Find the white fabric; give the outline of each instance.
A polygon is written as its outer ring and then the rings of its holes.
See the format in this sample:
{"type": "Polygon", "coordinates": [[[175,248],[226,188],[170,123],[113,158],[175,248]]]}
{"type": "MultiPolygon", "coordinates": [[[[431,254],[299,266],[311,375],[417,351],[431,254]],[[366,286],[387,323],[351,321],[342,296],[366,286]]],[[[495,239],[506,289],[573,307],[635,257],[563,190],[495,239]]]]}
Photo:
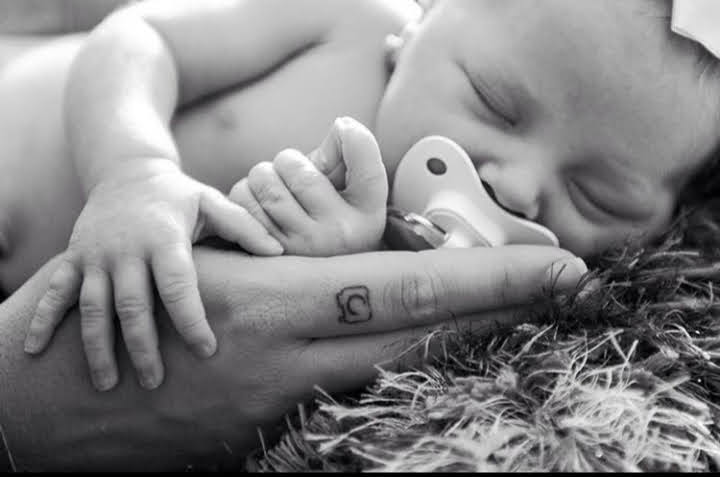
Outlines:
{"type": "Polygon", "coordinates": [[[676,33],[699,43],[703,46],[715,56],[720,59],[720,0],[674,0],[672,12],[672,23],[671,28],[676,33]]]}

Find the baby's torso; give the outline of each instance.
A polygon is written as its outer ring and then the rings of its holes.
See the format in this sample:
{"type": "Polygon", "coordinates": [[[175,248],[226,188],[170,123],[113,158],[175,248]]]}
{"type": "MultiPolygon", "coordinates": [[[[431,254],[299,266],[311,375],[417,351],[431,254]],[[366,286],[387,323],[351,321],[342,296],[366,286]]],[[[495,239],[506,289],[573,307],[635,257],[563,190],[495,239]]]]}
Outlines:
{"type": "MultiPolygon", "coordinates": [[[[262,79],[181,111],[174,120],[173,130],[181,152],[184,170],[191,175],[226,192],[257,162],[269,160],[282,149],[292,147],[308,152],[319,144],[331,123],[338,116],[351,116],[372,127],[377,105],[384,90],[386,76],[382,50],[383,37],[398,27],[397,12],[389,12],[385,24],[369,23],[362,41],[337,40],[318,46],[283,65],[262,79]]],[[[65,146],[61,106],[64,81],[71,60],[83,40],[81,36],[65,38],[16,58],[0,72],[0,277],[0,288],[13,291],[50,258],[65,249],[75,220],[83,205],[83,199],[74,169],[65,146]]]]}

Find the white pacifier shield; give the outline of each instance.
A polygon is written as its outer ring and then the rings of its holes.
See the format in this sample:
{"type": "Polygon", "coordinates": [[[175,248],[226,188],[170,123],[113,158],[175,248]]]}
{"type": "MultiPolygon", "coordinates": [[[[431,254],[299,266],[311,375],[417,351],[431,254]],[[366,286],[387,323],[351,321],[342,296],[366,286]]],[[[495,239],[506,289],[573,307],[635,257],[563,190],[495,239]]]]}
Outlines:
{"type": "Polygon", "coordinates": [[[429,136],[416,143],[401,160],[396,172],[390,200],[391,205],[401,210],[422,215],[443,229],[449,237],[444,247],[496,246],[507,244],[529,244],[558,246],[558,239],[550,230],[534,222],[517,217],[502,209],[490,196],[483,185],[471,160],[465,151],[450,139],[440,136],[429,136]]]}

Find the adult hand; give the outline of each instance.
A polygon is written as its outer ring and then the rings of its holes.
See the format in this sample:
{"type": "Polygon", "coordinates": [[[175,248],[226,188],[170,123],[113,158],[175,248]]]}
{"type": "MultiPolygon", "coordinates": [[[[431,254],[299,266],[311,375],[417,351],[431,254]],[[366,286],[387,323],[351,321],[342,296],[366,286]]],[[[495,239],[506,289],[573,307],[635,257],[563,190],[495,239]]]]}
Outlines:
{"type": "MultiPolygon", "coordinates": [[[[166,383],[152,393],[141,389],[133,378],[127,355],[122,356],[120,385],[112,393],[94,393],[86,372],[77,366],[82,362],[76,316],[62,326],[57,339],[63,342],[40,357],[31,359],[22,352],[24,329],[49,274],[42,273],[0,308],[0,371],[5,379],[0,391],[0,420],[19,469],[113,469],[148,470],[241,462],[246,452],[258,445],[257,428],[271,424],[312,396],[315,385],[334,393],[368,384],[375,374],[374,364],[392,359],[428,331],[449,322],[470,325],[479,330],[518,321],[518,308],[528,304],[541,288],[552,283],[562,288],[575,286],[585,267],[567,252],[552,248],[518,246],[493,249],[440,250],[417,253],[386,252],[327,258],[275,257],[271,258],[247,257],[233,252],[196,248],[195,257],[201,293],[219,341],[219,352],[210,360],[198,360],[185,351],[180,339],[160,339],[168,361],[166,383]]],[[[175,333],[166,316],[160,316],[161,333],[175,333]]]]}

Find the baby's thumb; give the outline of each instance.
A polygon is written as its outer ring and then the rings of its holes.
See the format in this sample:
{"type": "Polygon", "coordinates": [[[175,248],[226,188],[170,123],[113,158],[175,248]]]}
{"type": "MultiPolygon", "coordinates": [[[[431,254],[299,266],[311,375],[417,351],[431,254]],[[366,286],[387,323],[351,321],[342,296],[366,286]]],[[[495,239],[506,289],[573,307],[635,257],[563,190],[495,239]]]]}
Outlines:
{"type": "Polygon", "coordinates": [[[338,118],[333,124],[329,132],[319,147],[311,152],[308,156],[311,163],[324,175],[328,178],[337,191],[345,188],[345,182],[346,166],[344,162],[343,157],[340,128],[339,123],[343,120],[338,118]]]}
{"type": "Polygon", "coordinates": [[[343,117],[336,120],[321,146],[309,155],[311,162],[328,177],[337,189],[342,189],[342,194],[346,201],[355,207],[369,211],[374,211],[385,206],[388,193],[388,185],[386,172],[377,142],[373,134],[362,124],[348,117],[343,117]]]}

